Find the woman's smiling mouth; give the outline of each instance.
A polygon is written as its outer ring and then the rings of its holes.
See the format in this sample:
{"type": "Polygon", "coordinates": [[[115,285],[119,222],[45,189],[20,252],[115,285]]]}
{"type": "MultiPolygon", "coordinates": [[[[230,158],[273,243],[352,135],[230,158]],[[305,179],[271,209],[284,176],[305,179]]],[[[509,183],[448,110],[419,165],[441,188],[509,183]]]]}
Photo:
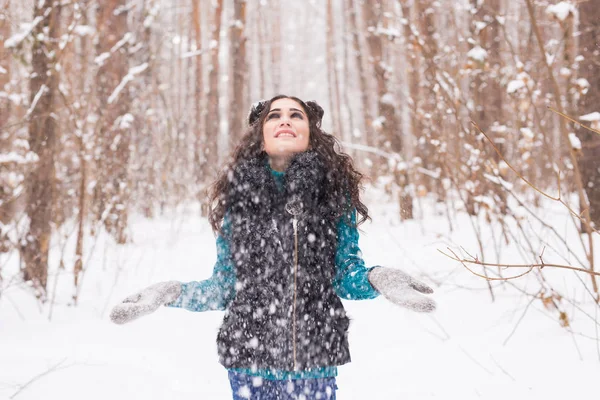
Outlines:
{"type": "Polygon", "coordinates": [[[295,138],[296,136],[296,134],[291,130],[283,129],[285,130],[280,130],[276,132],[275,137],[275,138],[284,137],[291,137],[295,138]]]}

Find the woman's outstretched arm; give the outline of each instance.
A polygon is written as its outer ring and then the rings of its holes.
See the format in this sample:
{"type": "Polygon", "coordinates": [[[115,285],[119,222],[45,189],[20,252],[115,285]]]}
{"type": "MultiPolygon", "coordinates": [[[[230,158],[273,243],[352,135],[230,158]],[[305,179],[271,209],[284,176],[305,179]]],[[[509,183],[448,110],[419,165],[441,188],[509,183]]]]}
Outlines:
{"type": "Polygon", "coordinates": [[[366,268],[358,245],[358,231],[356,227],[356,214],[354,210],[348,218],[342,218],[338,224],[338,247],[336,255],[336,262],[337,272],[334,281],[334,287],[338,295],[344,299],[356,300],[369,299],[376,297],[380,294],[393,303],[416,312],[432,312],[437,308],[434,300],[426,295],[434,293],[430,287],[398,269],[378,266],[366,268]]]}
{"type": "Polygon", "coordinates": [[[228,216],[226,214],[222,229],[222,234],[219,234],[216,241],[217,251],[217,258],[211,278],[201,281],[194,281],[181,284],[181,295],[173,302],[166,306],[182,308],[192,311],[199,312],[213,310],[225,310],[228,305],[235,295],[235,287],[236,279],[235,270],[231,258],[229,243],[226,238],[230,225],[228,216]]]}
{"type": "Polygon", "coordinates": [[[154,312],[162,305],[183,308],[193,311],[222,310],[226,308],[235,295],[235,271],[231,261],[229,245],[223,234],[217,238],[217,259],[212,276],[205,281],[183,283],[176,281],[161,282],[150,286],[133,295],[128,297],[114,307],[111,312],[110,317],[113,322],[119,324],[124,324],[154,312]]]}
{"type": "Polygon", "coordinates": [[[374,268],[367,268],[362,258],[362,254],[358,245],[359,235],[356,225],[356,210],[353,209],[347,217],[340,218],[337,226],[338,238],[338,242],[335,262],[336,266],[336,274],[333,284],[337,294],[343,299],[354,300],[359,300],[372,299],[378,296],[379,294],[370,283],[368,279],[368,273],[374,268]]]}

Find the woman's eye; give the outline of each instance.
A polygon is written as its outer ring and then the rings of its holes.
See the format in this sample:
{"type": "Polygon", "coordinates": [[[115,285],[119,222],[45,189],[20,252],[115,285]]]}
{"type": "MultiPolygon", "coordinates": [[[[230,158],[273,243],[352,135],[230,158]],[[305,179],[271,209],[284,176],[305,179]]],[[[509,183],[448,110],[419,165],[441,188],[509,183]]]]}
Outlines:
{"type": "Polygon", "coordinates": [[[272,113],[267,116],[267,120],[269,120],[274,118],[278,118],[279,116],[280,115],[276,113],[272,113]]]}
{"type": "Polygon", "coordinates": [[[290,116],[299,118],[301,119],[303,118],[302,114],[298,112],[295,112],[290,116]]]}

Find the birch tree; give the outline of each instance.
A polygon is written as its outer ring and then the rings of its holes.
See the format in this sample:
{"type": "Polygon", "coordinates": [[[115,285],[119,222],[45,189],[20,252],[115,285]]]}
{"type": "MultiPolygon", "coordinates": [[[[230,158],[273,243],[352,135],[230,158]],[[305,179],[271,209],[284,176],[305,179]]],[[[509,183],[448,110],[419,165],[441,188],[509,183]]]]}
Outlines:
{"type": "Polygon", "coordinates": [[[230,24],[230,42],[229,44],[231,65],[230,74],[231,89],[230,91],[231,97],[229,113],[229,121],[230,149],[234,149],[244,132],[245,118],[249,106],[246,101],[248,88],[248,75],[249,71],[246,53],[247,44],[246,13],[247,0],[233,0],[234,11],[233,18],[230,24]]]}
{"type": "Polygon", "coordinates": [[[382,38],[385,27],[385,19],[383,5],[383,1],[363,2],[363,15],[366,23],[368,51],[370,64],[375,78],[377,91],[377,108],[378,114],[376,118],[376,124],[379,128],[382,139],[380,145],[381,146],[401,155],[403,149],[402,136],[400,130],[400,126],[395,107],[395,100],[389,87],[390,76],[392,72],[385,58],[384,42],[382,38]]]}
{"type": "MultiPolygon", "coordinates": [[[[597,45],[600,41],[600,7],[592,1],[580,3],[580,48],[584,56],[580,66],[581,75],[588,83],[587,94],[583,95],[579,102],[579,114],[584,123],[593,125],[596,129],[600,131],[600,50],[597,45]]],[[[583,129],[579,129],[578,135],[581,140],[582,154],[579,160],[580,168],[590,208],[590,216],[597,229],[600,228],[600,134],[583,129]]]]}
{"type": "Polygon", "coordinates": [[[193,128],[194,144],[194,172],[196,183],[199,187],[204,180],[202,176],[203,169],[205,168],[206,160],[204,149],[206,145],[206,136],[205,125],[203,122],[203,93],[204,89],[203,72],[203,57],[201,11],[199,0],[191,0],[193,36],[194,40],[196,54],[193,61],[195,74],[194,87],[194,124],[193,128]]]}
{"type": "Polygon", "coordinates": [[[362,117],[364,125],[363,130],[366,140],[367,145],[373,147],[376,145],[375,140],[375,135],[372,134],[373,120],[371,109],[370,91],[368,87],[368,81],[363,54],[364,54],[361,44],[357,13],[357,9],[356,0],[345,0],[345,6],[348,11],[349,28],[352,36],[352,54],[354,55],[358,76],[361,103],[362,117]]]}
{"type": "Polygon", "coordinates": [[[326,40],[327,78],[328,76],[329,99],[330,109],[333,117],[332,120],[332,128],[335,134],[340,136],[342,135],[341,118],[342,120],[340,102],[339,79],[336,66],[336,61],[338,58],[336,52],[336,35],[334,19],[334,13],[332,0],[327,0],[326,12],[327,18],[326,40]]]}
{"type": "Polygon", "coordinates": [[[21,249],[24,263],[24,280],[31,282],[38,298],[45,299],[48,276],[48,261],[52,228],[52,210],[55,199],[55,165],[58,137],[58,122],[55,117],[58,96],[59,74],[57,70],[58,40],[60,29],[61,4],[57,2],[34,2],[34,27],[32,31],[32,71],[30,81],[30,107],[28,112],[29,124],[29,147],[38,157],[37,163],[29,175],[26,184],[27,203],[26,212],[29,219],[29,226],[21,249]]]}
{"type": "MultiPolygon", "coordinates": [[[[10,12],[10,1],[7,0],[0,11],[0,92],[5,93],[8,88],[7,86],[10,82],[11,70],[11,60],[9,52],[5,50],[5,42],[11,35],[11,26],[9,18],[10,12]]],[[[7,95],[0,96],[0,129],[3,129],[7,123],[11,112],[11,103],[9,100],[7,95]]]]}
{"type": "MultiPolygon", "coordinates": [[[[11,54],[5,47],[5,41],[10,38],[11,34],[10,13],[10,1],[7,0],[0,11],[0,133],[0,153],[8,153],[12,148],[12,143],[13,139],[6,128],[9,122],[12,111],[12,103],[9,98],[11,71],[11,54]]],[[[0,221],[6,225],[11,221],[13,213],[12,208],[13,203],[12,198],[13,192],[10,181],[7,177],[10,173],[10,169],[5,165],[0,165],[0,175],[2,178],[0,182],[0,221]]],[[[8,250],[6,245],[0,245],[0,251],[4,250],[8,250]]],[[[3,238],[6,232],[1,232],[0,234],[3,238]]]]}
{"type": "MultiPolygon", "coordinates": [[[[206,157],[208,168],[215,168],[218,161],[218,143],[217,139],[220,135],[219,87],[220,67],[219,57],[220,41],[221,24],[223,5],[223,0],[212,0],[212,14],[210,50],[210,62],[208,82],[207,105],[206,128],[206,134],[207,138],[204,150],[206,157]]],[[[204,171],[207,178],[215,175],[215,170],[207,170],[204,171]]]]}
{"type": "Polygon", "coordinates": [[[127,50],[132,36],[128,29],[128,9],[126,0],[109,0],[97,4],[96,15],[97,33],[102,36],[102,40],[98,40],[96,51],[96,62],[99,66],[96,77],[97,105],[96,112],[99,117],[98,142],[95,156],[97,180],[95,187],[95,203],[97,207],[97,218],[103,220],[105,228],[112,233],[119,244],[127,241],[126,231],[128,214],[129,190],[128,167],[130,156],[130,131],[133,116],[129,113],[131,101],[127,85],[139,70],[129,70],[127,50]]]}

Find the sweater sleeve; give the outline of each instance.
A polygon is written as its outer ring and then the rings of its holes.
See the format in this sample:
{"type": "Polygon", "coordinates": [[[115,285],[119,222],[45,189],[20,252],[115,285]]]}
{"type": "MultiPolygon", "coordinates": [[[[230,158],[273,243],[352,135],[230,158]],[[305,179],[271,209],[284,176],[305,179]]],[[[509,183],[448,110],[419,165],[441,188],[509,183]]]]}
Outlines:
{"type": "Polygon", "coordinates": [[[375,267],[367,268],[362,258],[362,254],[358,245],[359,234],[356,225],[356,210],[352,210],[349,216],[340,218],[337,226],[338,236],[338,244],[335,261],[336,265],[336,275],[333,282],[334,288],[339,297],[350,300],[361,300],[376,298],[379,294],[370,283],[368,279],[368,273],[375,267]]]}
{"type": "Polygon", "coordinates": [[[222,230],[224,234],[219,234],[216,240],[217,252],[217,259],[211,278],[201,281],[194,281],[181,284],[181,293],[178,299],[167,305],[171,307],[183,308],[191,311],[199,312],[213,310],[225,310],[235,295],[235,285],[236,281],[235,270],[231,258],[229,244],[225,237],[225,233],[230,229],[230,222],[227,214],[224,219],[222,230]]]}

